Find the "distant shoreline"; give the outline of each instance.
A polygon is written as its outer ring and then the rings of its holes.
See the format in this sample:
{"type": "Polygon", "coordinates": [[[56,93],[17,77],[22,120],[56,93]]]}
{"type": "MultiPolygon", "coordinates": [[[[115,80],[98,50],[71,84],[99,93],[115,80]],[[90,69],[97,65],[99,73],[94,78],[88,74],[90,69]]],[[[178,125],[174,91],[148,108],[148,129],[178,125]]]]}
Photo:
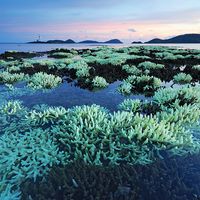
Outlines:
{"type": "Polygon", "coordinates": [[[180,35],[167,39],[154,38],[154,39],[144,42],[138,41],[134,41],[129,43],[125,43],[118,39],[112,39],[103,42],[94,40],[85,40],[77,42],[71,39],[63,40],[57,40],[40,41],[40,40],[29,42],[0,42],[0,44],[67,44],[71,45],[82,44],[91,44],[96,45],[96,44],[100,45],[119,44],[133,44],[137,45],[150,44],[189,44],[200,44],[200,34],[182,34],[184,35],[180,35]]]}

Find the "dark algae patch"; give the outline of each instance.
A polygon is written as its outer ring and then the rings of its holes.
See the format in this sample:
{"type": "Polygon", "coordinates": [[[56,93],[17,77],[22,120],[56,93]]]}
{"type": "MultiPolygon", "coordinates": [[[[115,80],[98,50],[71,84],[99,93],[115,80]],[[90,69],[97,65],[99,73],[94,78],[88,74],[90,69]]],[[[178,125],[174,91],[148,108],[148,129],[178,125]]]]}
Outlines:
{"type": "Polygon", "coordinates": [[[200,162],[199,158],[200,148],[200,88],[199,84],[200,76],[200,51],[167,47],[151,46],[146,46],[115,48],[102,46],[97,48],[85,49],[57,49],[46,52],[32,52],[28,53],[11,51],[0,54],[0,199],[5,200],[66,200],[105,200],[200,200],[200,162]]]}

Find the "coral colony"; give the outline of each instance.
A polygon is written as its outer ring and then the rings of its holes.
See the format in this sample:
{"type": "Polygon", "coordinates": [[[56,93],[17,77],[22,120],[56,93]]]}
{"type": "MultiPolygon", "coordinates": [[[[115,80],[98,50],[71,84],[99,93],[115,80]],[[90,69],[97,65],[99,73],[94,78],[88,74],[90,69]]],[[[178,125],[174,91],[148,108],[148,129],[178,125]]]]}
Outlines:
{"type": "MultiPolygon", "coordinates": [[[[127,98],[118,105],[118,110],[112,112],[107,108],[96,104],[78,106],[67,108],[61,106],[37,105],[30,108],[23,104],[23,100],[7,98],[4,93],[0,93],[1,104],[0,115],[0,200],[36,199],[52,199],[123,199],[141,199],[140,195],[146,186],[150,192],[152,186],[156,188],[149,193],[149,197],[159,200],[159,193],[155,194],[155,189],[164,192],[169,199],[189,199],[189,194],[200,195],[200,182],[194,183],[180,182],[180,187],[176,186],[172,187],[166,177],[159,180],[161,184],[158,189],[158,177],[165,168],[172,168],[169,163],[183,162],[183,158],[194,159],[199,154],[200,148],[199,128],[200,112],[200,50],[192,50],[163,47],[142,46],[134,47],[112,48],[103,46],[97,48],[78,50],[58,49],[40,53],[27,53],[12,51],[0,55],[0,84],[8,94],[15,93],[20,97],[18,85],[23,84],[22,92],[46,92],[51,89],[55,90],[61,85],[66,83],[68,79],[75,82],[79,87],[92,92],[105,89],[112,83],[120,81],[116,91],[127,98]],[[149,97],[145,100],[128,98],[134,94],[143,94],[149,97]],[[50,59],[37,59],[33,57],[47,55],[50,59]],[[151,187],[148,185],[154,173],[151,187]],[[115,177],[116,172],[121,179],[115,177]],[[168,164],[164,163],[168,157],[168,164]],[[106,177],[104,181],[101,177],[106,177]],[[113,182],[112,187],[109,182],[113,182]],[[98,186],[97,179],[100,181],[98,186]]],[[[181,172],[172,177],[176,180],[180,180],[181,172]]],[[[199,173],[195,177],[200,177],[199,173]]],[[[174,168],[178,167],[175,163],[174,168]]],[[[186,172],[185,168],[181,170],[186,172]]]]}

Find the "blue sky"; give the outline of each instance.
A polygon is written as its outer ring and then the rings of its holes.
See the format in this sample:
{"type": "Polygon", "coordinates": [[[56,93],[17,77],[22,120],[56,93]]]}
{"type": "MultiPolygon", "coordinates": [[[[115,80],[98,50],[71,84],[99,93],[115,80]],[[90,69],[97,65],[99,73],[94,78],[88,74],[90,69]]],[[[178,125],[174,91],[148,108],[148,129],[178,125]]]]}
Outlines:
{"type": "Polygon", "coordinates": [[[0,13],[0,42],[23,42],[35,40],[40,33],[42,40],[55,39],[66,39],[71,38],[77,41],[79,40],[88,39],[105,40],[113,38],[118,38],[124,41],[142,40],[143,41],[156,37],[166,38],[183,33],[200,33],[200,0],[170,0],[166,1],[162,0],[104,0],[97,1],[93,0],[7,0],[1,0],[0,13]]]}

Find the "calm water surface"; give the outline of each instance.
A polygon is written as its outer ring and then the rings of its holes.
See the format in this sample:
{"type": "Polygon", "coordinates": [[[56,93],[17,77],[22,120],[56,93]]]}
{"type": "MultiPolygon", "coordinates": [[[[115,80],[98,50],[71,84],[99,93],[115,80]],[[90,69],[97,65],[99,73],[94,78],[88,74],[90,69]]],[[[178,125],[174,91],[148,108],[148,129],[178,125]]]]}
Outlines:
{"type": "Polygon", "coordinates": [[[10,99],[14,99],[23,101],[23,105],[31,108],[36,105],[42,104],[46,104],[50,106],[62,106],[68,108],[75,106],[96,104],[104,107],[112,111],[117,110],[118,106],[121,102],[127,98],[144,100],[145,99],[150,99],[142,95],[138,95],[124,96],[120,94],[117,90],[117,88],[121,82],[118,81],[111,84],[106,88],[95,92],[84,89],[77,87],[72,83],[68,83],[66,82],[61,85],[57,88],[45,92],[43,91],[36,91],[34,92],[28,89],[22,84],[18,84],[17,90],[12,92],[7,91],[5,87],[1,86],[0,88],[0,92],[3,98],[0,98],[0,101],[3,103],[5,99],[9,100],[10,99]]]}
{"type": "MultiPolygon", "coordinates": [[[[9,50],[13,50],[27,52],[36,52],[47,51],[58,48],[66,48],[70,49],[73,48],[78,49],[93,48],[99,46],[103,46],[100,44],[26,44],[22,43],[24,44],[0,44],[0,53],[2,53],[9,50]]],[[[148,46],[172,46],[182,48],[196,49],[200,49],[200,44],[129,44],[125,43],[127,44],[109,44],[108,46],[114,47],[118,47],[137,46],[143,46],[141,45],[148,46]]]]}

